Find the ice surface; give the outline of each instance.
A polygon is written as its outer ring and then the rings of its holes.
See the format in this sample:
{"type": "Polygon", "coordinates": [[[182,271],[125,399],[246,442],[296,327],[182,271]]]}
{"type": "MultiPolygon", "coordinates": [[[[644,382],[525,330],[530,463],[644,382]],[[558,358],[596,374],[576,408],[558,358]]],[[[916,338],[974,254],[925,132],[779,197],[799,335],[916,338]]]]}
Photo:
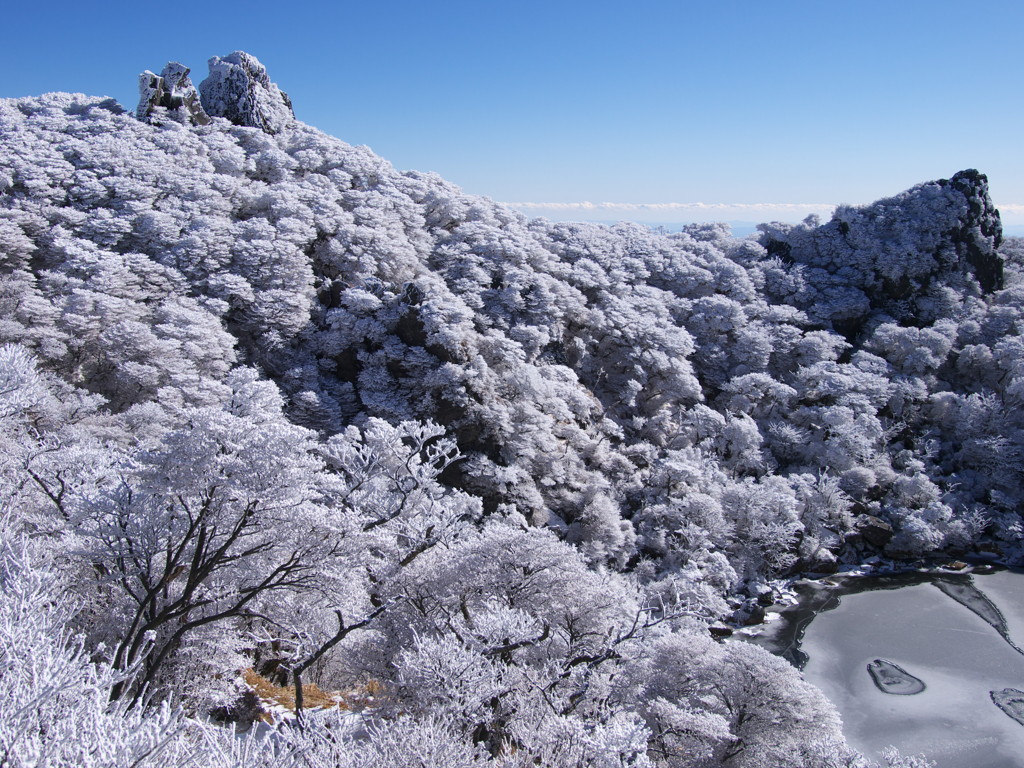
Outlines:
{"type": "Polygon", "coordinates": [[[957,590],[961,597],[970,596],[971,606],[917,579],[909,579],[907,587],[842,595],[837,608],[820,613],[805,628],[801,649],[809,658],[804,669],[806,679],[822,688],[842,713],[846,736],[855,747],[877,758],[886,745],[895,745],[904,753],[924,752],[942,768],[1007,768],[1020,766],[1020,755],[1024,745],[1024,731],[997,699],[997,694],[1024,687],[1024,659],[1009,642],[1024,625],[1024,610],[1020,592],[1024,576],[1009,572],[974,578],[976,586],[1004,619],[1005,631],[974,609],[982,605],[972,589],[957,590]],[[890,696],[864,669],[882,660],[899,670],[912,672],[926,687],[916,695],[890,696]]]}
{"type": "Polygon", "coordinates": [[[1000,709],[1017,722],[1024,726],[1024,692],[1011,688],[1007,688],[1000,691],[992,691],[990,694],[993,701],[1000,709]]]}
{"type": "Polygon", "coordinates": [[[977,587],[971,576],[966,580],[954,580],[939,579],[933,583],[938,589],[980,617],[996,630],[1019,654],[1024,652],[1011,638],[1006,620],[1002,612],[989,597],[977,587]]]}
{"type": "Polygon", "coordinates": [[[1006,624],[1009,638],[1017,648],[1024,645],[1024,572],[1017,570],[1006,570],[984,575],[973,575],[973,581],[998,608],[1006,624]]]}

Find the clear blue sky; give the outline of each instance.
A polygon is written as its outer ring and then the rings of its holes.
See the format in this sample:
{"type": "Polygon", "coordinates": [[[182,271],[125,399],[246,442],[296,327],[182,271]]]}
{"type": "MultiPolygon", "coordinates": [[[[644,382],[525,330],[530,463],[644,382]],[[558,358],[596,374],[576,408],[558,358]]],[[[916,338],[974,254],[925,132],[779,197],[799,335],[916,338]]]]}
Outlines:
{"type": "Polygon", "coordinates": [[[505,201],[664,203],[862,203],[971,166],[988,173],[997,203],[1024,203],[1024,43],[1024,4],[1017,0],[857,0],[739,0],[610,2],[587,0],[308,2],[16,2],[6,5],[0,41],[0,96],[20,96],[60,90],[111,96],[134,107],[137,73],[174,59],[192,67],[196,83],[206,76],[206,59],[242,48],[261,59],[276,82],[292,96],[298,118],[355,144],[366,144],[401,168],[434,170],[468,191],[505,201]]]}

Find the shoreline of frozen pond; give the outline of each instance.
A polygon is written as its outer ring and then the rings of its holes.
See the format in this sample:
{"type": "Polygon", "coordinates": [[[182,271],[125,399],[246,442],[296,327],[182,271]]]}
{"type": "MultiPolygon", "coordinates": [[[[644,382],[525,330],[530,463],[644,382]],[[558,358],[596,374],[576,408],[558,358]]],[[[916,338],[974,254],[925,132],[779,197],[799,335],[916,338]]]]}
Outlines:
{"type": "Polygon", "coordinates": [[[1024,724],[1018,716],[1024,696],[1024,570],[1008,569],[986,574],[909,573],[837,579],[831,582],[805,582],[798,585],[799,604],[781,611],[780,618],[752,639],[803,669],[806,680],[818,686],[839,709],[850,745],[876,758],[884,747],[894,745],[903,753],[924,753],[941,768],[1012,768],[1019,765],[1019,755],[1024,746],[1024,724]]]}

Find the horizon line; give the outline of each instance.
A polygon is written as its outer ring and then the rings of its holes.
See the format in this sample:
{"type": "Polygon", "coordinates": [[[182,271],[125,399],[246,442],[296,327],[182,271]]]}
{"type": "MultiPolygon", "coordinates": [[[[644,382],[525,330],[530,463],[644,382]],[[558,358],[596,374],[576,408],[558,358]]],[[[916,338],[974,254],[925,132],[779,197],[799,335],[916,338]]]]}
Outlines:
{"type": "MultiPolygon", "coordinates": [[[[640,209],[663,210],[726,208],[732,208],[744,210],[785,209],[837,208],[841,205],[854,205],[845,203],[723,203],[689,202],[652,203],[602,202],[582,201],[578,202],[501,202],[502,205],[517,208],[539,208],[577,210],[624,209],[629,210],[640,209]]],[[[1008,203],[1002,204],[994,203],[997,209],[1017,212],[1024,211],[1024,203],[1008,203]]]]}

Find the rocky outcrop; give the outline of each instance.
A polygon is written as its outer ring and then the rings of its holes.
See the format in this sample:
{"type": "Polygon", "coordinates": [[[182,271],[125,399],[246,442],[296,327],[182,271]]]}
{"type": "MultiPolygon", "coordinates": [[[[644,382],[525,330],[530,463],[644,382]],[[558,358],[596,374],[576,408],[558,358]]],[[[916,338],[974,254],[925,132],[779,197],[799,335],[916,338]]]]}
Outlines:
{"type": "Polygon", "coordinates": [[[794,297],[794,303],[815,319],[854,340],[869,314],[880,311],[904,325],[923,327],[938,319],[944,288],[951,287],[961,293],[985,294],[1003,288],[1003,262],[997,250],[1002,241],[1001,218],[990,197],[986,175],[970,168],[949,178],[921,184],[901,194],[866,206],[839,206],[830,221],[819,226],[813,219],[796,226],[781,224],[761,225],[761,242],[769,254],[788,264],[799,264],[809,288],[803,296],[794,297]]]}
{"type": "Polygon", "coordinates": [[[857,530],[868,544],[880,548],[884,548],[892,539],[894,535],[894,531],[891,525],[887,522],[878,517],[870,515],[864,515],[857,521],[857,530]]]}
{"type": "Polygon", "coordinates": [[[209,60],[209,76],[201,82],[199,88],[202,106],[210,116],[225,118],[236,125],[258,128],[270,134],[277,134],[295,120],[290,99],[269,78],[265,67],[254,57],[244,52],[236,51],[225,57],[214,57],[209,60]]]}
{"type": "Polygon", "coordinates": [[[135,113],[139,119],[150,120],[157,107],[179,115],[192,124],[205,125],[212,121],[203,108],[199,94],[189,77],[190,69],[177,62],[169,62],[159,76],[148,70],[139,75],[139,87],[140,99],[135,113]]]}
{"type": "Polygon", "coordinates": [[[949,232],[949,237],[955,244],[961,259],[968,264],[983,290],[989,292],[1003,288],[1003,263],[996,250],[1002,241],[1002,227],[999,211],[994,208],[988,192],[988,181],[986,176],[973,168],[960,172],[947,182],[940,179],[939,184],[947,184],[965,197],[970,211],[961,226],[949,232]]]}

